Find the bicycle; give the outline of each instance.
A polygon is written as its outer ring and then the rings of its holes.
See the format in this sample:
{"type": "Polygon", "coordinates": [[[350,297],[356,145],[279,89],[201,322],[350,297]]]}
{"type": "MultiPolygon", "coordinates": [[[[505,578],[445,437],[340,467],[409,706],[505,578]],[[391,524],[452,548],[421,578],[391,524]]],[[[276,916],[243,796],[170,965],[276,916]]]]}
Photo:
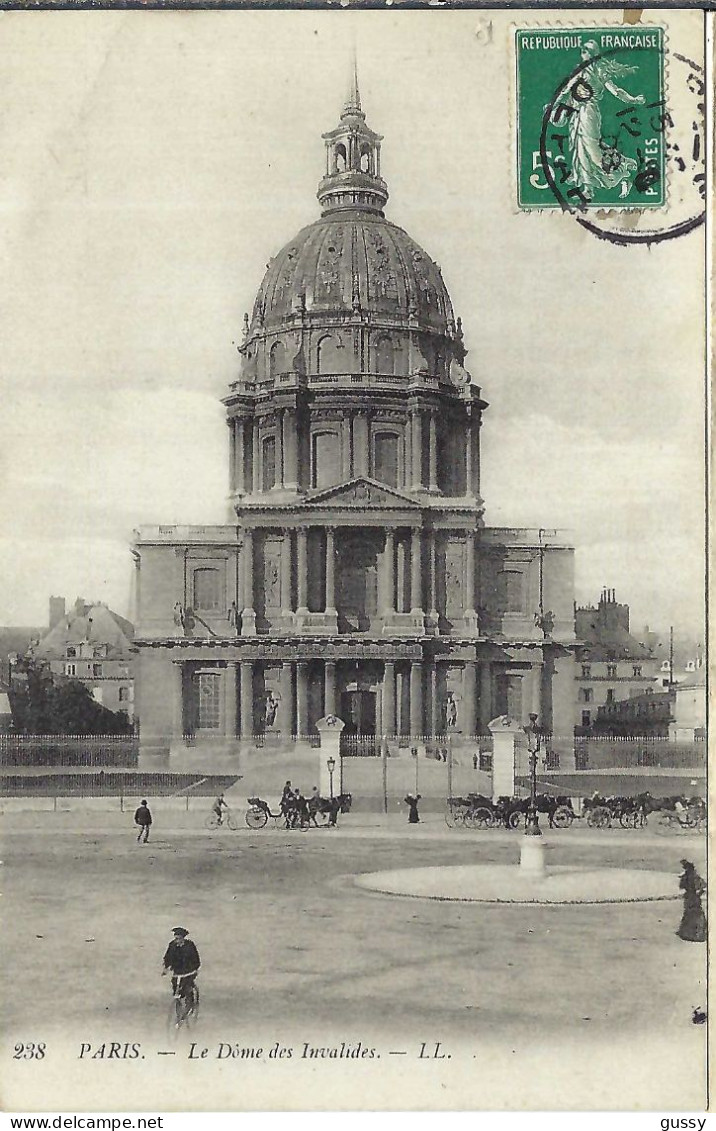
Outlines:
{"type": "Polygon", "coordinates": [[[173,995],[169,1019],[170,1029],[176,1033],[184,1026],[192,1029],[198,1020],[199,1012],[200,996],[198,986],[194,980],[184,991],[182,987],[183,978],[196,977],[197,971],[193,971],[189,974],[173,975],[176,980],[176,989],[173,995]]]}
{"type": "Polygon", "coordinates": [[[239,824],[237,820],[233,815],[232,811],[227,808],[222,818],[219,818],[218,814],[213,809],[206,818],[204,824],[205,828],[212,830],[225,825],[231,830],[235,831],[239,828],[239,824]]]}

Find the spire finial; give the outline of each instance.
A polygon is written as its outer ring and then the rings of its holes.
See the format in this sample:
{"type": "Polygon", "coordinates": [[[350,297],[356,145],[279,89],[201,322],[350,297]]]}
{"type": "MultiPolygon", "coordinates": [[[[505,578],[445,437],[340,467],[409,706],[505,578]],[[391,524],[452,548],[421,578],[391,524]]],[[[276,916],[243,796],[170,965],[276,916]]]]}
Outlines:
{"type": "Polygon", "coordinates": [[[357,115],[363,117],[365,116],[362,111],[358,81],[357,60],[357,54],[355,44],[351,52],[349,92],[343,110],[341,117],[348,115],[357,115]]]}

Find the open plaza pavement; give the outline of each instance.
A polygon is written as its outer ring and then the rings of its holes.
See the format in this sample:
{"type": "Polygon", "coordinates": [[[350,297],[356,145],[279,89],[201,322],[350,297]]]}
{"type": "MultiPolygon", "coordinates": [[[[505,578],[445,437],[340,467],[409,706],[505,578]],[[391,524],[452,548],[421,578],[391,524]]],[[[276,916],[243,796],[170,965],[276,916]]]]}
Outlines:
{"type": "MultiPolygon", "coordinates": [[[[489,905],[386,896],[358,889],[355,876],[384,869],[518,863],[521,832],[449,830],[438,813],[411,827],[406,816],[354,812],[339,818],[339,828],[288,831],[271,822],[262,830],[204,829],[205,810],[164,809],[157,803],[150,843],[138,845],[131,814],[80,805],[67,812],[6,811],[2,819],[5,867],[3,998],[6,1046],[2,1079],[6,1106],[23,1109],[83,1108],[98,1103],[106,1110],[272,1107],[410,1107],[425,1104],[425,1089],[443,1107],[702,1107],[704,1100],[705,1026],[693,1023],[693,1010],[705,1008],[706,946],[682,942],[675,934],[681,915],[680,901],[554,907],[489,905]],[[160,975],[162,955],[175,925],[187,926],[201,953],[201,1014],[194,1032],[172,1037],[167,1024],[171,989],[160,975]],[[45,1041],[43,1062],[13,1059],[12,1046],[45,1041]],[[138,1045],[136,1056],[108,1057],[110,1042],[138,1045]],[[341,1056],[304,1055],[306,1047],[342,1049],[341,1056]],[[192,1041],[208,1051],[203,1061],[190,1055],[192,1041]],[[293,1055],[268,1057],[276,1044],[293,1055]]],[[[647,869],[678,874],[682,856],[705,868],[706,837],[655,834],[654,829],[592,831],[579,822],[569,831],[544,831],[548,863],[575,867],[647,869]]],[[[243,822],[243,790],[236,788],[235,813],[243,822]]]]}

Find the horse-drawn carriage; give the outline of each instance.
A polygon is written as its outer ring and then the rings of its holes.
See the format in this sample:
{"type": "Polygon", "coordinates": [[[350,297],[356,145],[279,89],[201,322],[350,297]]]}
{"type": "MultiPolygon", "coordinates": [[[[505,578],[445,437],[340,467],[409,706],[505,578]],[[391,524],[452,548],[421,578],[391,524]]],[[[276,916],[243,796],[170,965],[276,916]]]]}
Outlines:
{"type": "MultiPolygon", "coordinates": [[[[463,827],[471,829],[484,829],[498,827],[516,829],[523,825],[529,808],[529,799],[520,797],[500,797],[496,800],[479,794],[471,793],[464,797],[453,797],[447,799],[445,819],[449,827],[463,827]]],[[[563,796],[555,797],[544,794],[538,794],[536,800],[538,814],[548,814],[550,828],[569,828],[576,816],[569,797],[563,796]]]]}
{"type": "Polygon", "coordinates": [[[246,823],[249,828],[258,829],[265,827],[270,817],[276,823],[283,820],[285,829],[304,829],[321,826],[336,827],[338,814],[349,812],[352,802],[351,793],[344,793],[332,798],[326,798],[315,795],[308,799],[298,795],[287,796],[281,804],[278,812],[273,812],[268,803],[259,797],[248,797],[248,806],[245,816],[246,823]]]}

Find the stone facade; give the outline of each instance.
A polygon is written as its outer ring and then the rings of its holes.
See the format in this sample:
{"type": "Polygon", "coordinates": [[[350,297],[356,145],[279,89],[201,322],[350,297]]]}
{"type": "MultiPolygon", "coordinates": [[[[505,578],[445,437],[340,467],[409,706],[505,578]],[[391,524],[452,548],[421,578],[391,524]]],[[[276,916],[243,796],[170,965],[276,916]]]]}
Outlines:
{"type": "Polygon", "coordinates": [[[380,175],[380,137],[367,127],[355,80],[336,129],[324,135],[327,169],[318,189],[323,214],[270,261],[240,347],[241,368],[224,401],[230,437],[230,514],[227,526],[162,526],[138,530],[134,550],[137,569],[140,733],[143,749],[164,752],[188,742],[238,751],[242,746],[313,736],[319,718],[335,714],[345,721],[344,741],[373,742],[378,736],[475,735],[501,713],[525,722],[533,710],[554,733],[571,734],[573,723],[573,548],[557,531],[486,528],[480,491],[480,429],[487,404],[465,368],[463,333],[436,263],[382,213],[389,193],[380,175]]]}

